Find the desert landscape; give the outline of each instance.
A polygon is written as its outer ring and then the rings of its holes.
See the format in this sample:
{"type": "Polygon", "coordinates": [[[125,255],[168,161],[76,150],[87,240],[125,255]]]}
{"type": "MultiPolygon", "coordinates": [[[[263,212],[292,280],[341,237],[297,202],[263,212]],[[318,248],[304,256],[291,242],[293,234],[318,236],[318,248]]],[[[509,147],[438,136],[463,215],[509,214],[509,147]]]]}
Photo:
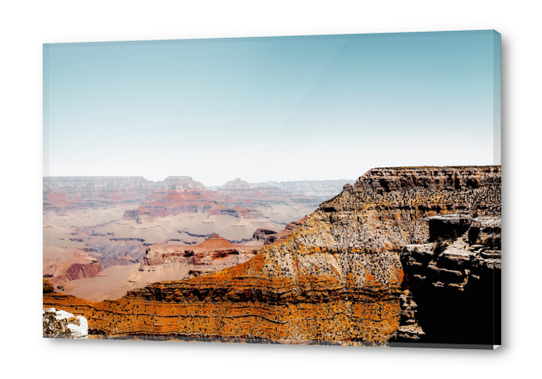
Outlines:
{"type": "Polygon", "coordinates": [[[154,282],[178,280],[210,273],[243,263],[255,255],[259,248],[283,240],[304,222],[306,216],[314,211],[322,201],[340,192],[347,180],[286,183],[294,193],[280,188],[278,183],[264,184],[250,184],[239,179],[233,180],[214,190],[208,189],[190,177],[170,177],[162,182],[152,182],[140,177],[65,177],[44,179],[44,236],[43,275],[58,291],[92,301],[121,298],[130,290],[143,287],[154,282]]]}
{"type": "Polygon", "coordinates": [[[225,342],[346,346],[492,348],[500,344],[501,216],[500,113],[500,34],[492,30],[424,33],[353,34],[44,44],[43,299],[43,337],[225,342]]]}
{"type": "Polygon", "coordinates": [[[500,343],[500,319],[494,319],[500,308],[500,266],[501,166],[424,167],[373,168],[352,184],[346,180],[289,185],[290,192],[276,185],[254,185],[237,179],[211,190],[188,177],[171,177],[157,184],[138,178],[48,178],[44,182],[44,276],[43,306],[46,311],[68,312],[72,320],[83,316],[91,338],[147,339],[387,346],[431,345],[488,348],[500,343]]]}

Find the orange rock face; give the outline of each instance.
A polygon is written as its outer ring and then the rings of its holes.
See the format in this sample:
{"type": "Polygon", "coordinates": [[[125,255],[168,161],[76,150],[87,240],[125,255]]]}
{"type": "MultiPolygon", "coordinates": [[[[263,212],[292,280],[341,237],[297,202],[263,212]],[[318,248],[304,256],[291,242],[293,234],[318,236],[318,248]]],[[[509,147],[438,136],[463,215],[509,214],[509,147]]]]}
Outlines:
{"type": "Polygon", "coordinates": [[[309,216],[303,225],[282,242],[264,247],[250,261],[213,274],[180,281],[156,283],[130,292],[122,299],[95,303],[60,294],[44,294],[44,307],[53,307],[84,315],[89,321],[90,333],[122,338],[179,338],[193,340],[257,341],[279,343],[321,343],[351,345],[385,345],[396,336],[401,323],[404,273],[399,255],[405,245],[425,242],[430,235],[425,217],[440,214],[463,212],[476,213],[477,217],[500,213],[500,167],[482,167],[374,169],[362,176],[354,186],[347,185],[341,195],[321,204],[319,209],[309,216]],[[418,176],[432,179],[418,181],[418,176]],[[451,178],[468,178],[458,182],[451,178]],[[476,185],[468,180],[476,177],[476,185]]]}
{"type": "Polygon", "coordinates": [[[48,279],[44,278],[43,279],[43,294],[53,293],[54,291],[54,287],[48,279]]]}

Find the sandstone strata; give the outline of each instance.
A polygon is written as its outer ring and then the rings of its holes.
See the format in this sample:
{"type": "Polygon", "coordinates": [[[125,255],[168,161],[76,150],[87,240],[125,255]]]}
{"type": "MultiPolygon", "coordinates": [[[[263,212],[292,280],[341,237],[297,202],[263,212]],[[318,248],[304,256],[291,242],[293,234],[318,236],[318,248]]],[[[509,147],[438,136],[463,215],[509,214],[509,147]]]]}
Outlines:
{"type": "MultiPolygon", "coordinates": [[[[416,323],[417,293],[407,287],[401,255],[406,245],[423,244],[431,238],[427,217],[451,214],[465,214],[480,221],[478,238],[483,239],[488,226],[480,220],[500,218],[500,166],[481,167],[431,167],[375,169],[362,176],[354,186],[347,184],[340,195],[324,203],[306,219],[305,224],[284,241],[261,249],[256,256],[247,262],[214,274],[178,281],[157,283],[130,292],[123,299],[93,303],[61,294],[44,294],[44,306],[56,306],[88,316],[91,331],[113,337],[171,337],[187,339],[213,339],[291,343],[367,344],[382,345],[403,338],[416,339],[428,334],[422,322],[416,323]]],[[[478,293],[479,297],[492,297],[487,293],[478,293]]]]}

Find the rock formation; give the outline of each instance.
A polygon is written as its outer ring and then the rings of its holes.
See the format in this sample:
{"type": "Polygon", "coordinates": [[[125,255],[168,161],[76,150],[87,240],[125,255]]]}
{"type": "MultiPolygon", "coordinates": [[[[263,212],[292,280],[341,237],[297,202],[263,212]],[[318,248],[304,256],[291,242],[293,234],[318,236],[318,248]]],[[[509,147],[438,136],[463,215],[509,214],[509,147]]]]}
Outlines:
{"type": "Polygon", "coordinates": [[[263,241],[264,245],[268,245],[272,243],[276,238],[276,236],[278,232],[274,230],[262,228],[258,228],[254,233],[253,236],[253,240],[259,241],[263,241]]]}
{"type": "Polygon", "coordinates": [[[170,176],[163,181],[157,183],[157,187],[162,188],[173,190],[178,190],[197,189],[202,190],[206,187],[200,182],[195,181],[189,176],[170,176]]]}
{"type": "MultiPolygon", "coordinates": [[[[440,328],[426,329],[424,322],[429,317],[440,317],[439,309],[427,314],[429,301],[422,291],[418,294],[414,275],[426,275],[407,271],[418,264],[403,265],[411,245],[422,245],[444,232],[466,243],[460,232],[465,229],[469,240],[467,250],[480,249],[469,261],[473,267],[486,264],[489,271],[498,266],[479,259],[494,260],[495,251],[478,247],[486,241],[495,241],[492,226],[500,216],[500,166],[480,167],[426,167],[373,169],[361,177],[354,186],[347,184],[341,194],[321,204],[318,210],[311,214],[303,225],[282,242],[264,247],[247,262],[213,274],[180,281],[162,282],[131,291],[120,300],[93,303],[58,293],[44,294],[44,307],[56,306],[88,317],[91,332],[119,338],[179,338],[193,340],[257,341],[279,343],[322,343],[352,345],[368,344],[382,346],[407,338],[413,341],[440,340],[440,331],[451,326],[445,323],[440,328]],[[474,219],[467,228],[462,216],[443,218],[450,221],[446,227],[433,216],[462,215],[474,219]],[[433,236],[431,225],[440,225],[433,236]]],[[[470,318],[470,309],[463,309],[461,302],[451,299],[448,307],[455,307],[461,317],[470,318]]],[[[451,268],[438,265],[447,258],[438,253],[437,272],[444,273],[451,268]]],[[[474,296],[490,300],[493,294],[473,289],[474,296]]],[[[449,280],[443,286],[454,290],[453,281],[449,280]]],[[[457,338],[468,342],[468,333],[457,338]]],[[[493,319],[485,319],[494,329],[493,319]]],[[[425,271],[433,269],[430,263],[430,258],[425,271]]],[[[495,340],[482,343],[495,344],[495,340]]]]}
{"type": "Polygon", "coordinates": [[[246,262],[257,253],[257,247],[250,246],[236,245],[214,233],[203,242],[192,246],[163,244],[155,245],[148,248],[140,266],[139,271],[144,272],[150,272],[162,267],[176,268],[177,274],[175,279],[179,280],[189,277],[196,277],[212,273],[246,262]]]}
{"type": "MultiPolygon", "coordinates": [[[[75,317],[73,314],[60,310],[58,311],[53,308],[49,308],[42,311],[43,317],[43,337],[48,338],[88,338],[88,324],[87,319],[82,316],[75,317]]],[[[54,287],[45,277],[43,280],[43,294],[54,294],[54,287]]]]}
{"type": "Polygon", "coordinates": [[[235,180],[226,182],[225,184],[220,187],[220,189],[246,189],[250,189],[251,185],[247,182],[240,179],[241,178],[236,178],[235,180]]]}
{"type": "Polygon", "coordinates": [[[464,214],[427,217],[429,232],[428,243],[408,245],[403,249],[401,259],[407,274],[405,286],[409,288],[417,305],[416,319],[423,327],[425,334],[423,341],[444,346],[452,344],[468,347],[494,345],[500,345],[501,231],[500,215],[474,218],[464,214]]]}
{"type": "Polygon", "coordinates": [[[54,291],[54,287],[50,281],[48,279],[44,278],[43,279],[43,294],[53,293],[54,291]]]}
{"type": "Polygon", "coordinates": [[[68,327],[68,322],[64,319],[56,319],[56,311],[53,307],[49,309],[44,309],[42,317],[43,317],[43,338],[73,338],[71,331],[68,327]]]}
{"type": "Polygon", "coordinates": [[[53,286],[62,286],[65,282],[73,280],[96,277],[103,269],[102,265],[98,261],[97,259],[77,249],[73,249],[69,252],[72,254],[64,253],[63,255],[63,259],[59,262],[53,259],[45,259],[43,271],[45,277],[49,278],[53,286]]]}
{"type": "Polygon", "coordinates": [[[88,324],[86,319],[82,316],[74,316],[73,314],[60,310],[57,311],[55,308],[43,309],[43,337],[48,338],[68,338],[83,339],[88,338],[88,324]]]}
{"type": "Polygon", "coordinates": [[[253,239],[257,241],[263,241],[265,245],[270,245],[275,243],[279,243],[284,241],[295,231],[304,225],[307,219],[307,215],[301,219],[290,223],[280,232],[268,229],[262,228],[257,229],[253,235],[253,239]]]}

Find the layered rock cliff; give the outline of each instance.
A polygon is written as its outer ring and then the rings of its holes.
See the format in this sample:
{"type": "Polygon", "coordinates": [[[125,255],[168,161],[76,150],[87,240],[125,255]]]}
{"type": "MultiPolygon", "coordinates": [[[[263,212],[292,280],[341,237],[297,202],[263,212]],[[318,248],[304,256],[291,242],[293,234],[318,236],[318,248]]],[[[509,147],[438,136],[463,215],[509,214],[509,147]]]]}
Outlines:
{"type": "Polygon", "coordinates": [[[405,287],[408,287],[417,306],[416,319],[423,327],[425,334],[422,341],[443,346],[452,344],[467,347],[483,347],[501,344],[500,328],[501,288],[501,221],[499,215],[473,218],[469,215],[458,214],[454,215],[436,216],[427,218],[429,229],[429,240],[424,244],[407,245],[403,250],[401,258],[406,274],[405,287]]]}
{"type": "Polygon", "coordinates": [[[366,344],[381,345],[403,338],[423,338],[424,323],[416,324],[416,293],[406,285],[401,253],[407,245],[422,244],[431,239],[427,217],[450,214],[465,214],[477,219],[500,217],[500,166],[481,167],[431,167],[374,169],[362,176],[354,186],[347,184],[341,194],[323,204],[308,217],[304,225],[283,242],[263,248],[248,262],[214,274],[181,281],[158,283],[130,292],[123,299],[93,303],[60,294],[44,294],[44,306],[54,306],[84,315],[89,318],[89,331],[115,337],[141,337],[146,336],[191,339],[212,339],[290,343],[366,344]]]}

